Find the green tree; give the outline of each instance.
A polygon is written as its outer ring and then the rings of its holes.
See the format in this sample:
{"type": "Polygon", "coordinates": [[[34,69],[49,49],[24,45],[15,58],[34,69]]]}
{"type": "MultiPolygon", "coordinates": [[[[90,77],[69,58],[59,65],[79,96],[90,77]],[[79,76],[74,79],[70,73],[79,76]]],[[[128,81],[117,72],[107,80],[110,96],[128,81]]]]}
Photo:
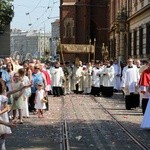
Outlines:
{"type": "Polygon", "coordinates": [[[11,22],[14,15],[14,11],[13,6],[12,4],[13,0],[0,0],[0,31],[4,31],[5,30],[5,26],[10,24],[10,22],[11,22]]]}

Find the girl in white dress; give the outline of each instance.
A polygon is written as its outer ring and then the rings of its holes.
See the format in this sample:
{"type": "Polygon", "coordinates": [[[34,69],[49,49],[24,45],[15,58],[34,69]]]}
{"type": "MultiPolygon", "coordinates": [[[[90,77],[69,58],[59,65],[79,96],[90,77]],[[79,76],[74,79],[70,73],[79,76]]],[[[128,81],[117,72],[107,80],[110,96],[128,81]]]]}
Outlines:
{"type": "MultiPolygon", "coordinates": [[[[13,122],[17,122],[17,109],[19,113],[19,122],[17,123],[22,124],[23,124],[23,118],[22,120],[23,115],[22,117],[22,112],[24,105],[24,101],[23,96],[24,90],[22,90],[14,94],[13,95],[13,101],[11,109],[13,110],[13,122]]],[[[23,86],[23,84],[19,77],[19,75],[20,74],[16,73],[14,75],[14,83],[12,85],[13,90],[15,90],[19,88],[22,88],[23,86]]]]}
{"type": "Polygon", "coordinates": [[[44,83],[40,82],[37,84],[37,88],[35,98],[35,109],[39,110],[38,111],[38,118],[42,118],[41,117],[43,118],[43,110],[47,108],[46,107],[45,103],[42,102],[42,100],[46,94],[43,88],[43,84],[44,83]]]}
{"type": "MultiPolygon", "coordinates": [[[[3,80],[1,78],[0,80],[0,120],[2,120],[4,122],[9,123],[8,112],[7,114],[8,110],[8,104],[7,106],[8,99],[4,94],[5,88],[5,84],[3,80]]],[[[0,124],[0,149],[3,150],[3,149],[5,150],[5,139],[6,135],[10,134],[12,133],[10,127],[8,127],[4,125],[0,124]]]]}
{"type": "Polygon", "coordinates": [[[12,91],[10,91],[6,93],[6,88],[5,83],[1,78],[0,80],[0,150],[6,150],[5,145],[5,139],[7,135],[12,133],[10,127],[15,127],[15,125],[11,123],[9,123],[8,113],[7,113],[9,109],[8,104],[7,106],[8,100],[7,96],[8,97],[10,97],[11,94],[15,93],[31,86],[31,85],[32,84],[28,85],[21,87],[23,88],[19,87],[20,88],[12,91]]]}

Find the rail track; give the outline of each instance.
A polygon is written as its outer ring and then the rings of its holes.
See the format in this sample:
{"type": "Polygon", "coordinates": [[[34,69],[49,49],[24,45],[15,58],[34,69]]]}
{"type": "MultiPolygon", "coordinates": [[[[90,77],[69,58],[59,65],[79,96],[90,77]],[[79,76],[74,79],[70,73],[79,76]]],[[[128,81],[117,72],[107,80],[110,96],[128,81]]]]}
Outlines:
{"type": "MultiPolygon", "coordinates": [[[[103,132],[103,125],[105,126],[109,125],[106,123],[105,125],[105,120],[102,126],[96,121],[95,123],[93,120],[97,119],[85,103],[81,106],[76,103],[79,99],[79,98],[83,96],[69,96],[69,98],[67,100],[66,97],[62,96],[61,99],[61,109],[60,114],[61,112],[60,129],[60,150],[71,150],[75,139],[75,136],[74,138],[71,136],[72,134],[77,135],[71,132],[74,132],[71,128],[70,124],[67,119],[66,115],[67,111],[69,111],[66,104],[69,102],[71,108],[74,113],[74,118],[75,116],[76,123],[80,124],[81,120],[81,116],[83,121],[84,119],[84,128],[85,128],[89,131],[90,137],[91,135],[90,139],[93,139],[94,144],[90,144],[90,145],[94,145],[96,146],[92,148],[96,148],[101,150],[104,149],[115,149],[117,148],[117,144],[116,147],[112,145],[110,147],[110,142],[108,141],[106,141],[105,134],[107,129],[105,128],[103,132]],[[99,131],[101,132],[96,132],[99,131]]],[[[97,108],[100,108],[101,112],[103,112],[115,123],[117,128],[122,131],[122,133],[125,137],[129,137],[130,141],[132,141],[133,144],[136,145],[136,148],[142,150],[149,150],[150,148],[148,147],[138,139],[133,132],[132,132],[119,121],[116,118],[108,109],[104,107],[102,103],[96,98],[93,96],[89,96],[88,98],[88,102],[91,99],[97,108]]],[[[87,143],[87,141],[85,141],[83,149],[91,149],[87,143]]],[[[81,137],[85,140],[83,137],[85,137],[84,133],[80,132],[81,137]]],[[[76,142],[77,145],[76,146],[81,149],[80,144],[76,142]]],[[[110,128],[113,129],[113,127],[110,128]]],[[[79,129],[80,131],[80,126],[79,129]]],[[[83,139],[82,142],[83,144],[83,139]]]]}
{"type": "Polygon", "coordinates": [[[144,144],[133,134],[119,122],[106,108],[93,96],[91,96],[91,99],[97,103],[100,109],[101,109],[112,118],[112,120],[116,122],[119,127],[123,130],[126,135],[128,135],[131,140],[135,142],[134,143],[138,145],[138,147],[142,150],[149,150],[150,148],[146,146],[144,145],[146,144],[144,144]]]}
{"type": "Polygon", "coordinates": [[[62,95],[61,100],[61,114],[60,129],[60,150],[70,150],[69,140],[68,129],[67,120],[65,118],[65,109],[64,102],[64,98],[62,95]]]}

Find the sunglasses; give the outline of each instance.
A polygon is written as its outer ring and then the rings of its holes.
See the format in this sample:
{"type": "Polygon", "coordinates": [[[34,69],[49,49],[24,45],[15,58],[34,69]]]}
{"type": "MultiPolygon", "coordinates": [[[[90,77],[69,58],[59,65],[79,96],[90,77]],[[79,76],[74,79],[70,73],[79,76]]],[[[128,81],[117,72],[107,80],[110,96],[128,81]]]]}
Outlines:
{"type": "Polygon", "coordinates": [[[33,68],[36,69],[41,69],[39,68],[33,68]]]}

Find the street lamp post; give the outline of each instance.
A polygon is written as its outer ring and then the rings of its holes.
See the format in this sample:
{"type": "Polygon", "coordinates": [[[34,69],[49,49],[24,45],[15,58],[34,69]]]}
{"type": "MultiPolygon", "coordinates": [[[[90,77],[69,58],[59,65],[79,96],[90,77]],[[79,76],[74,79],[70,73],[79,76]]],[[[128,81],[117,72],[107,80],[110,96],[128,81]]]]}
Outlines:
{"type": "Polygon", "coordinates": [[[125,50],[125,39],[126,25],[127,15],[126,6],[123,6],[120,10],[119,12],[118,10],[117,17],[117,26],[116,30],[118,34],[117,40],[116,44],[117,42],[117,48],[118,52],[116,56],[119,57],[120,60],[124,60],[126,56],[124,55],[126,55],[125,50]]]}
{"type": "Polygon", "coordinates": [[[39,36],[38,40],[39,44],[39,58],[41,61],[41,38],[40,29],[39,31],[39,36]]]}

